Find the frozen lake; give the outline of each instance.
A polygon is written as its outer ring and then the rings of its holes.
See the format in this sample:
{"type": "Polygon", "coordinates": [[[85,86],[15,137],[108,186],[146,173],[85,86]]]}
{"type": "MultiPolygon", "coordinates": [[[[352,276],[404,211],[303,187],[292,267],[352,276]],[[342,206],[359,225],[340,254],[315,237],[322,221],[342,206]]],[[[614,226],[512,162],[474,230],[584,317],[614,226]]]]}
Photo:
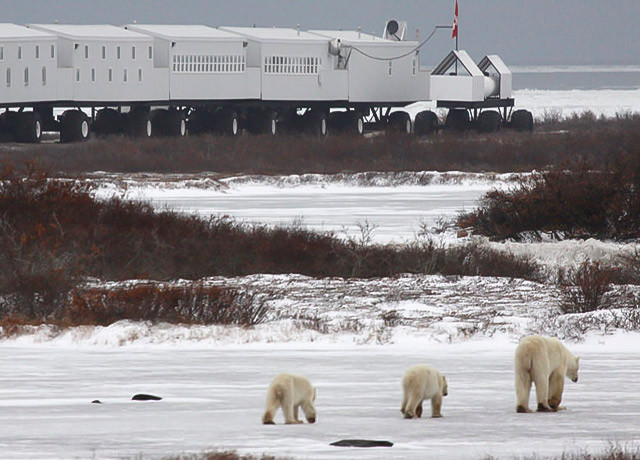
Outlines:
{"type": "Polygon", "coordinates": [[[608,441],[637,441],[640,430],[639,354],[601,345],[569,346],[583,358],[579,384],[566,383],[564,402],[569,410],[554,414],[515,414],[512,363],[514,344],[498,339],[452,345],[432,343],[410,348],[405,346],[326,348],[264,346],[220,349],[182,349],[163,347],[105,349],[88,347],[80,349],[2,344],[0,348],[0,457],[4,459],[140,458],[151,459],[186,451],[193,452],[215,449],[237,449],[244,453],[267,453],[314,459],[360,458],[365,459],[480,458],[486,455],[506,456],[600,448],[608,441]],[[282,413],[276,415],[276,426],[260,425],[268,381],[281,370],[305,373],[318,389],[316,425],[282,426],[282,413]],[[422,362],[432,364],[445,373],[449,381],[449,395],[443,402],[443,419],[403,420],[400,413],[400,378],[409,365],[422,362]],[[331,447],[328,443],[345,438],[384,439],[396,443],[392,448],[350,449],[331,447]],[[128,399],[137,392],[155,393],[165,398],[159,402],[132,402],[128,399]],[[99,398],[103,405],[89,403],[99,398]]]}
{"type": "Polygon", "coordinates": [[[440,218],[452,219],[461,211],[474,209],[478,198],[490,189],[500,185],[484,182],[461,185],[457,184],[443,184],[423,186],[367,187],[334,184],[328,185],[308,185],[285,187],[257,184],[235,184],[228,190],[198,189],[161,189],[149,188],[130,193],[129,197],[151,200],[154,206],[204,215],[227,215],[249,223],[287,225],[297,221],[310,230],[333,231],[339,236],[349,235],[355,237],[361,236],[358,225],[368,223],[375,228],[373,236],[376,242],[400,242],[413,240],[421,225],[434,226],[440,218]]]}

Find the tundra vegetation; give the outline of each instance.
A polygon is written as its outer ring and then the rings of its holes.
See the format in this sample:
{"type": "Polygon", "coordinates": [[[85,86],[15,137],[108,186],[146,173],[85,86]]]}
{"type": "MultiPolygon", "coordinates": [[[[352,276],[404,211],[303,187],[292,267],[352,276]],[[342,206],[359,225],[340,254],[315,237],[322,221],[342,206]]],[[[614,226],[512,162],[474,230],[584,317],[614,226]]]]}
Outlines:
{"type": "MultiPolygon", "coordinates": [[[[206,285],[201,280],[206,277],[296,273],[316,277],[370,278],[392,276],[404,273],[511,277],[541,281],[541,270],[534,261],[472,242],[447,247],[424,237],[403,245],[375,245],[365,238],[343,240],[330,233],[315,233],[295,225],[274,227],[244,224],[221,216],[207,218],[154,209],[150,204],[114,199],[96,200],[89,184],[74,175],[87,170],[182,172],[212,171],[280,174],[300,172],[388,171],[438,169],[525,171],[540,167],[545,171],[531,174],[510,190],[488,192],[477,210],[460,217],[459,225],[494,239],[519,239],[551,234],[558,237],[637,238],[640,227],[640,116],[631,114],[600,120],[589,114],[562,120],[550,116],[532,133],[503,132],[491,135],[441,133],[425,140],[401,135],[368,139],[341,136],[322,140],[295,136],[274,138],[193,136],[186,139],[152,139],[144,142],[118,137],[78,144],[8,147],[12,153],[0,163],[0,325],[5,333],[26,324],[108,324],[123,319],[188,323],[255,325],[265,320],[269,313],[262,295],[206,285]],[[99,284],[125,280],[141,280],[112,291],[99,284]]],[[[640,284],[637,253],[615,267],[586,265],[557,277],[565,293],[564,312],[582,312],[606,307],[610,284],[640,284]]]]}

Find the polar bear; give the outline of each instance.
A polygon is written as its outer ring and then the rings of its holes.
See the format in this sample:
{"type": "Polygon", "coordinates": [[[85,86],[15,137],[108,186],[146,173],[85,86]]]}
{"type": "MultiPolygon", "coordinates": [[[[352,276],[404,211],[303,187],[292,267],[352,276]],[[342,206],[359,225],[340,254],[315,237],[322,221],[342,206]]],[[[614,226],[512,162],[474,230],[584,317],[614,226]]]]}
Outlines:
{"type": "Polygon", "coordinates": [[[515,351],[515,381],[517,400],[516,412],[521,413],[532,412],[528,405],[532,381],[535,385],[538,405],[536,411],[543,412],[563,410],[560,406],[564,387],[564,380],[565,376],[574,382],[578,382],[579,357],[575,356],[556,338],[544,337],[534,335],[523,338],[515,351]]]}
{"type": "Polygon", "coordinates": [[[279,406],[281,407],[284,414],[286,424],[298,424],[303,422],[298,419],[298,411],[301,406],[308,423],[315,423],[316,419],[316,411],[313,403],[316,397],[316,390],[311,384],[307,378],[301,375],[295,375],[282,373],[276,376],[271,382],[268,391],[266,405],[266,409],[262,419],[262,424],[274,424],[273,418],[279,406]]]}
{"type": "Polygon", "coordinates": [[[440,374],[436,369],[426,365],[416,365],[409,368],[406,372],[402,380],[403,392],[401,411],[405,418],[409,419],[414,418],[420,418],[422,414],[422,401],[426,399],[431,399],[432,417],[436,418],[442,417],[441,410],[442,398],[448,394],[448,385],[445,376],[440,374]]]}

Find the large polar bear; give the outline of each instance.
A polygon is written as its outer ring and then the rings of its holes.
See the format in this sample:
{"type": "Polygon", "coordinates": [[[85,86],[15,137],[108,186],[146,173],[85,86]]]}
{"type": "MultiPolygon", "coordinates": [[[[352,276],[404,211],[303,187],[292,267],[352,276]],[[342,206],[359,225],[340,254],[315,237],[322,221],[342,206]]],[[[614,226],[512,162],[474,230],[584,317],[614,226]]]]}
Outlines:
{"type": "Polygon", "coordinates": [[[441,410],[442,398],[448,394],[448,387],[446,378],[435,369],[426,365],[416,365],[409,368],[406,372],[402,380],[403,390],[403,397],[401,411],[405,418],[420,418],[422,414],[422,401],[426,399],[431,399],[432,417],[436,418],[442,417],[441,410]]]}
{"type": "Polygon", "coordinates": [[[565,376],[574,382],[578,382],[579,357],[574,356],[558,339],[533,335],[523,338],[516,349],[515,356],[515,382],[517,398],[517,413],[523,413],[532,412],[528,405],[532,381],[535,384],[538,405],[536,409],[540,412],[563,410],[560,406],[564,387],[564,380],[565,376]]]}
{"type": "Polygon", "coordinates": [[[316,390],[311,384],[308,379],[301,375],[283,374],[276,375],[271,382],[268,391],[266,405],[266,409],[262,419],[262,424],[274,424],[273,418],[279,406],[281,407],[284,415],[286,424],[298,424],[303,422],[298,419],[298,411],[301,406],[308,423],[315,423],[316,417],[316,411],[313,404],[316,397],[316,390]]]}

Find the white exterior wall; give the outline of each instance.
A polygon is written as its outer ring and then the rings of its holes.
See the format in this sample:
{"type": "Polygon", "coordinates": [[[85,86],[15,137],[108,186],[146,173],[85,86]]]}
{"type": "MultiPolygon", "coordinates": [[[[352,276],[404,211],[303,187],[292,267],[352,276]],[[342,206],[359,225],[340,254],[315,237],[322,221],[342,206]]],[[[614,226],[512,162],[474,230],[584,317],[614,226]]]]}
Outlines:
{"type": "Polygon", "coordinates": [[[348,97],[348,75],[345,71],[335,69],[334,57],[328,54],[328,40],[327,43],[307,43],[277,43],[271,42],[261,43],[262,89],[262,99],[273,101],[346,101],[348,97]],[[309,74],[290,72],[286,70],[282,72],[273,72],[265,71],[265,59],[279,57],[303,59],[316,58],[320,60],[316,71],[309,74]]]}
{"type": "Polygon", "coordinates": [[[450,75],[432,75],[430,83],[430,99],[435,100],[465,102],[479,102],[484,101],[484,76],[450,75]]]}
{"type": "Polygon", "coordinates": [[[59,100],[91,104],[114,104],[118,103],[164,101],[168,100],[168,71],[154,67],[153,54],[154,41],[152,37],[108,25],[83,25],[31,24],[30,28],[58,36],[58,64],[65,82],[60,83],[58,96],[59,100]],[[135,46],[135,57],[131,52],[135,46]],[[149,47],[153,49],[149,58],[149,47]]]}
{"type": "MultiPolygon", "coordinates": [[[[358,102],[386,103],[403,102],[412,102],[428,99],[428,94],[424,93],[424,75],[420,73],[418,57],[414,53],[400,59],[392,60],[375,60],[352,50],[348,65],[349,81],[349,102],[358,102]]],[[[399,56],[414,49],[418,45],[411,42],[402,42],[402,44],[394,43],[387,45],[378,45],[358,44],[358,48],[370,55],[383,58],[399,56]]]]}
{"type": "Polygon", "coordinates": [[[73,101],[92,102],[125,102],[164,100],[168,100],[168,78],[166,70],[157,70],[153,64],[153,57],[149,60],[148,53],[148,48],[154,46],[151,38],[147,41],[84,41],[80,40],[74,41],[65,40],[66,52],[72,53],[72,64],[73,74],[72,78],[73,96],[73,101]],[[135,60],[132,55],[132,47],[136,49],[135,60]],[[102,50],[105,46],[105,58],[103,59],[102,50]],[[88,47],[88,58],[86,58],[86,47],[88,47]],[[118,46],[120,50],[120,58],[118,58],[118,46]]]}
{"type": "Polygon", "coordinates": [[[54,53],[57,54],[57,46],[55,37],[40,39],[8,40],[0,37],[0,104],[27,103],[53,101],[58,98],[58,85],[57,56],[51,57],[51,46],[54,46],[54,53]],[[18,48],[21,48],[21,58],[18,58],[18,48]],[[36,46],[39,51],[39,57],[36,57],[36,46]],[[24,75],[26,70],[29,75],[24,75]]]}
{"type": "Polygon", "coordinates": [[[259,72],[256,68],[251,69],[247,67],[246,49],[242,40],[239,36],[237,41],[179,41],[171,48],[169,69],[170,77],[170,99],[175,100],[219,100],[260,99],[260,77],[259,72]]]}

